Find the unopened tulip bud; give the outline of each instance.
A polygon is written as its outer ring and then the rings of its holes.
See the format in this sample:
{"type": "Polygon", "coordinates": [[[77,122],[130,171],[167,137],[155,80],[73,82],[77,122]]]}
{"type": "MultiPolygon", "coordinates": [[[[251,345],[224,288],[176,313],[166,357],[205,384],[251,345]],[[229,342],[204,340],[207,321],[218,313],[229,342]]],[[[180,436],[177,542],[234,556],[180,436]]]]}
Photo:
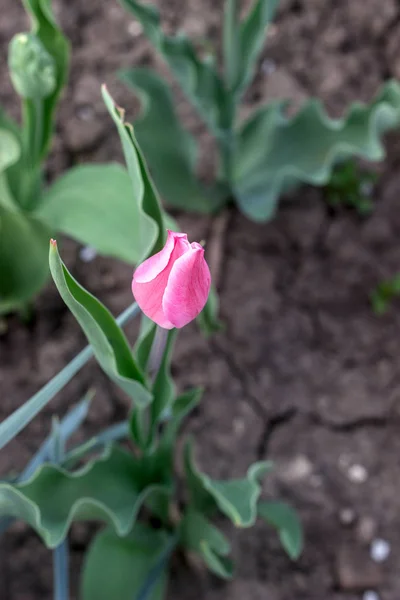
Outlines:
{"type": "Polygon", "coordinates": [[[166,243],[162,250],[142,263],[134,272],[132,284],[132,292],[142,312],[160,326],[166,329],[170,329],[174,327],[181,328],[197,317],[205,306],[210,290],[211,278],[209,269],[204,257],[204,249],[198,242],[189,243],[186,234],[169,231],[166,243]]]}
{"type": "Polygon", "coordinates": [[[8,59],[10,74],[14,87],[18,94],[24,98],[44,98],[50,95],[54,90],[56,86],[56,69],[54,61],[52,57],[38,38],[34,34],[26,33],[22,33],[14,36],[10,43],[8,59]]]}

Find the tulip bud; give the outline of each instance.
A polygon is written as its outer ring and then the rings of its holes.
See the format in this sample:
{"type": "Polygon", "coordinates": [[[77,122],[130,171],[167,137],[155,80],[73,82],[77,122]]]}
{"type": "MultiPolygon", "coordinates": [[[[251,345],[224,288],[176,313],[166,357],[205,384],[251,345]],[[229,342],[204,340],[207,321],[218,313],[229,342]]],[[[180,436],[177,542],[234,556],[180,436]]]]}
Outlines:
{"type": "Polygon", "coordinates": [[[205,305],[210,291],[211,279],[209,268],[204,258],[204,248],[196,242],[189,243],[186,234],[169,231],[166,243],[162,250],[142,263],[134,272],[132,284],[132,292],[143,313],[163,328],[168,329],[175,327],[180,328],[187,324],[199,315],[205,305]]]}
{"type": "Polygon", "coordinates": [[[47,97],[53,92],[56,86],[56,67],[53,59],[39,39],[33,34],[22,33],[14,36],[10,43],[9,48],[8,61],[11,78],[15,89],[21,97],[35,99],[47,97]]]}

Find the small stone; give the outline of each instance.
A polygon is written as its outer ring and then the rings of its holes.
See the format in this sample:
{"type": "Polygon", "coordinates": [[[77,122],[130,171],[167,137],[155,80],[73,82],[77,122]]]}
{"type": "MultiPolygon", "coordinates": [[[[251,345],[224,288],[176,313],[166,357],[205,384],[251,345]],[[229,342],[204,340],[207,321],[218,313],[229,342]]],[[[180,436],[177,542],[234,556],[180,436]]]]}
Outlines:
{"type": "Polygon", "coordinates": [[[390,554],[391,550],[390,544],[386,540],[377,538],[373,540],[371,544],[370,551],[370,555],[373,561],[377,563],[381,563],[387,560],[390,554]]]}
{"type": "Polygon", "coordinates": [[[276,64],[273,60],[267,59],[265,59],[262,63],[261,67],[264,74],[268,76],[275,72],[276,68],[276,64]]]}
{"type": "Polygon", "coordinates": [[[84,121],[88,121],[93,120],[95,116],[95,112],[91,106],[87,105],[82,105],[84,106],[79,106],[76,110],[76,115],[80,120],[84,121]]]}
{"type": "Polygon", "coordinates": [[[304,455],[297,455],[289,462],[285,465],[281,467],[280,474],[285,481],[292,482],[303,480],[311,475],[313,470],[313,466],[309,459],[304,455]]]}
{"type": "Polygon", "coordinates": [[[354,510],[349,507],[347,507],[340,510],[339,517],[340,523],[345,526],[349,526],[353,524],[354,523],[356,518],[356,514],[354,510]]]}
{"type": "Polygon", "coordinates": [[[93,261],[97,255],[97,252],[93,247],[89,246],[85,246],[80,250],[79,255],[81,260],[86,263],[93,261]]]}
{"type": "Polygon", "coordinates": [[[366,469],[363,465],[357,464],[353,464],[355,465],[350,466],[347,473],[348,474],[348,478],[354,483],[363,483],[367,480],[368,476],[368,473],[366,469]]]}
{"type": "Polygon", "coordinates": [[[129,23],[128,28],[128,33],[133,37],[138,37],[142,32],[142,27],[138,21],[133,21],[129,23]]]}
{"type": "Polygon", "coordinates": [[[362,600],[380,600],[380,598],[376,591],[371,590],[367,590],[363,595],[362,600]]]}
{"type": "Polygon", "coordinates": [[[383,580],[383,572],[380,566],[372,561],[367,548],[354,544],[346,544],[341,547],[337,559],[336,566],[338,585],[342,590],[350,592],[360,592],[365,590],[378,588],[381,584],[383,580]]]}

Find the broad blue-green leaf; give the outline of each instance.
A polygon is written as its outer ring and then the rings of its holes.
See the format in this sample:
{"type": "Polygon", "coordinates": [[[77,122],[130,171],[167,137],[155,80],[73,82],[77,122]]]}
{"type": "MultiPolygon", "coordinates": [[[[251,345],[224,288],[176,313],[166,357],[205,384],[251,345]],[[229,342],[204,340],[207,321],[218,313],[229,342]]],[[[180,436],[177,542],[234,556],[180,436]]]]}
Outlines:
{"type": "Polygon", "coordinates": [[[225,579],[230,579],[233,574],[233,562],[227,557],[230,553],[230,544],[222,533],[209,521],[203,515],[192,508],[189,508],[183,518],[180,524],[180,543],[189,550],[199,553],[211,571],[215,574],[225,579]]]}
{"type": "Polygon", "coordinates": [[[58,99],[66,81],[69,61],[69,44],[55,21],[52,8],[52,0],[24,0],[25,7],[32,19],[32,33],[37,36],[54,61],[56,83],[53,92],[47,97],[42,99],[39,106],[41,114],[39,118],[41,122],[37,123],[38,116],[37,112],[38,108],[33,100],[29,99],[24,102],[27,119],[32,128],[32,133],[39,136],[39,156],[43,158],[46,154],[51,140],[54,123],[54,114],[58,99]]]}
{"type": "Polygon", "coordinates": [[[296,512],[287,504],[283,502],[276,502],[264,501],[259,503],[258,508],[258,512],[259,516],[272,526],[277,529],[282,545],[290,557],[294,560],[300,556],[303,546],[303,532],[300,520],[296,512]]]}
{"type": "Polygon", "coordinates": [[[54,232],[59,231],[86,245],[92,246],[101,254],[115,257],[136,264],[148,250],[148,240],[144,240],[140,234],[141,221],[138,217],[138,205],[140,201],[132,192],[131,180],[126,170],[118,164],[108,164],[104,165],[87,165],[75,167],[59,178],[45,193],[35,213],[54,232]]]}
{"type": "Polygon", "coordinates": [[[122,145],[135,200],[136,215],[135,220],[131,223],[133,236],[137,237],[142,253],[139,262],[161,250],[166,240],[166,230],[160,201],[151,179],[144,159],[135,138],[132,126],[126,122],[124,110],[116,106],[104,85],[102,91],[104,101],[109,112],[117,127],[122,145]]]}
{"type": "Polygon", "coordinates": [[[195,140],[181,125],[175,110],[173,98],[167,85],[156,73],[144,68],[121,70],[119,78],[137,93],[142,103],[142,114],[135,122],[134,130],[141,148],[150,166],[156,184],[162,196],[171,206],[186,210],[192,210],[208,213],[218,208],[222,200],[216,189],[206,189],[199,181],[196,176],[197,150],[195,140]]]}
{"type": "Polygon", "coordinates": [[[274,16],[279,0],[253,0],[253,4],[244,20],[239,25],[236,39],[238,59],[238,66],[236,74],[236,79],[232,87],[234,93],[240,96],[251,82],[254,73],[256,62],[265,42],[267,34],[267,28],[274,16]]]}
{"type": "MultiPolygon", "coordinates": [[[[91,545],[85,560],[81,589],[82,600],[139,600],[138,596],[149,574],[168,548],[170,537],[166,532],[161,530],[157,531],[141,523],[136,523],[132,531],[124,538],[118,537],[111,529],[106,529],[97,535],[91,545]]],[[[167,579],[168,556],[160,570],[156,573],[157,579],[145,600],[164,600],[166,591],[167,579]]]]}
{"type": "Polygon", "coordinates": [[[9,210],[0,205],[0,313],[7,312],[20,307],[30,300],[36,294],[40,291],[48,276],[47,256],[48,250],[48,242],[50,233],[46,226],[33,217],[14,210],[9,210]]]}
{"type": "Polygon", "coordinates": [[[217,136],[224,120],[223,110],[225,99],[225,92],[222,80],[219,76],[215,66],[215,59],[211,56],[201,60],[191,42],[183,33],[173,37],[165,35],[162,30],[160,22],[160,16],[158,10],[153,5],[145,5],[134,0],[120,0],[122,5],[126,7],[140,22],[146,35],[165,60],[189,100],[196,108],[204,120],[217,136]]]}
{"type": "Polygon", "coordinates": [[[194,507],[201,512],[212,513],[216,506],[238,527],[249,527],[254,524],[257,514],[257,504],[261,491],[259,479],[272,469],[272,464],[266,461],[253,464],[249,469],[245,478],[241,479],[233,479],[224,481],[214,480],[199,471],[194,461],[192,447],[188,443],[185,449],[185,467],[187,483],[191,492],[191,502],[194,507]]]}
{"type": "Polygon", "coordinates": [[[274,214],[280,194],[284,191],[302,182],[320,185],[326,184],[331,175],[332,169],[337,161],[353,155],[375,161],[384,158],[384,148],[380,139],[383,133],[400,124],[400,85],[394,80],[385,85],[382,91],[368,107],[358,102],[353,104],[346,115],[341,119],[332,119],[327,116],[320,102],[311,99],[294,117],[286,117],[283,111],[285,102],[277,102],[259,111],[246,122],[239,133],[234,173],[234,195],[242,211],[249,217],[257,221],[269,220],[274,214]]]}
{"type": "Polygon", "coordinates": [[[131,454],[121,449],[115,448],[99,459],[89,463],[73,474],[55,465],[43,465],[28,482],[16,485],[4,483],[0,484],[0,516],[13,516],[30,524],[42,538],[49,548],[56,548],[67,535],[70,526],[73,521],[100,520],[112,526],[118,535],[123,536],[128,534],[132,528],[140,508],[148,497],[155,493],[163,493],[163,486],[152,481],[145,465],[131,454]]]}
{"type": "Polygon", "coordinates": [[[146,385],[145,376],[134,361],[129,345],[123,332],[117,324],[109,311],[93,296],[82,287],[70,274],[60,259],[56,243],[50,243],[49,261],[51,274],[62,298],[77,320],[93,348],[94,355],[102,368],[112,380],[124,390],[137,405],[145,406],[151,401],[152,396],[146,385]]]}

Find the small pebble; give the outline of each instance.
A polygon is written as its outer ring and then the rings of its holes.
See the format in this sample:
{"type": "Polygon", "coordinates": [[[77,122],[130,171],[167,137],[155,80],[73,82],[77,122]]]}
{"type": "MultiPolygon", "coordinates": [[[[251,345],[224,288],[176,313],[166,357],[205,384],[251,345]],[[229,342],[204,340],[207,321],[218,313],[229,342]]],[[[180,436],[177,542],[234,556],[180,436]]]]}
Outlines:
{"type": "Polygon", "coordinates": [[[355,520],[356,516],[355,511],[351,508],[347,507],[342,509],[339,514],[339,519],[342,525],[348,526],[353,524],[355,520]]]}
{"type": "Polygon", "coordinates": [[[380,600],[380,598],[376,591],[370,590],[367,591],[365,591],[363,595],[362,600],[380,600]]]}
{"type": "Polygon", "coordinates": [[[89,121],[93,120],[95,116],[95,112],[93,108],[88,105],[84,105],[79,107],[76,110],[76,114],[79,119],[83,121],[89,121]]]}
{"type": "Polygon", "coordinates": [[[96,250],[92,247],[90,246],[86,246],[81,249],[79,254],[80,258],[82,261],[87,263],[93,261],[97,254],[96,250]]]}
{"type": "Polygon", "coordinates": [[[270,75],[276,71],[276,63],[273,61],[269,59],[265,59],[262,63],[261,67],[264,74],[268,76],[269,75],[270,75]]]}
{"type": "Polygon", "coordinates": [[[348,478],[354,483],[363,483],[367,480],[368,476],[368,473],[366,469],[363,465],[357,464],[353,464],[355,465],[350,466],[347,473],[348,474],[348,478]]]}
{"type": "Polygon", "coordinates": [[[370,554],[371,558],[374,562],[381,563],[387,560],[390,554],[391,549],[390,545],[386,540],[382,539],[376,539],[371,542],[370,554]]]}
{"type": "Polygon", "coordinates": [[[142,28],[139,22],[137,21],[132,21],[128,26],[128,31],[130,35],[134,37],[138,37],[142,32],[142,28]]]}

